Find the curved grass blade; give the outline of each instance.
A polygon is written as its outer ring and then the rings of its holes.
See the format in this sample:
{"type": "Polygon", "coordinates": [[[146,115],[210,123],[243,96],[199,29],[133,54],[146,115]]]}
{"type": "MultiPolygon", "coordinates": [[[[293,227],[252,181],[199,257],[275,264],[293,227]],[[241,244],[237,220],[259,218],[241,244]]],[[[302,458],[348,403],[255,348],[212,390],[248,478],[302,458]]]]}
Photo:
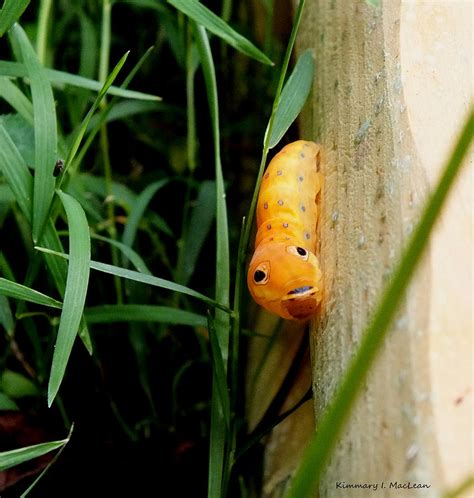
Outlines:
{"type": "Polygon", "coordinates": [[[57,139],[56,116],[54,98],[51,86],[44,69],[37,57],[35,52],[24,31],[19,25],[15,24],[12,29],[12,33],[21,50],[24,63],[28,73],[32,97],[34,118],[35,140],[35,173],[33,185],[32,235],[34,242],[38,241],[47,219],[54,193],[55,181],[52,171],[57,157],[57,139]]]}
{"type": "Polygon", "coordinates": [[[25,447],[0,453],[0,473],[7,469],[55,450],[65,445],[69,440],[69,438],[61,440],[54,441],[25,447]]]}
{"type": "Polygon", "coordinates": [[[91,234],[91,238],[99,240],[113,245],[119,249],[123,254],[135,267],[137,271],[150,275],[151,273],[146,264],[143,260],[138,253],[128,246],[120,242],[107,237],[101,236],[97,234],[91,234]]]}
{"type": "Polygon", "coordinates": [[[104,305],[85,308],[85,315],[88,323],[104,323],[127,322],[151,322],[166,323],[174,325],[188,325],[194,327],[207,327],[207,320],[205,316],[177,308],[162,306],[131,304],[125,304],[121,305],[104,305]]]}
{"type": "Polygon", "coordinates": [[[0,97],[4,99],[10,105],[30,124],[33,124],[34,119],[33,116],[33,107],[30,101],[12,81],[5,77],[0,77],[0,97]]]}
{"type": "Polygon", "coordinates": [[[28,222],[31,222],[32,199],[33,189],[33,179],[24,160],[4,126],[0,122],[0,168],[10,188],[14,195],[21,210],[28,222]]]}
{"type": "MultiPolygon", "coordinates": [[[[45,73],[51,84],[57,85],[67,85],[99,92],[103,86],[101,82],[77,75],[57,70],[49,69],[45,69],[45,73]]],[[[140,100],[157,101],[162,100],[161,97],[137,91],[123,89],[112,85],[109,90],[109,94],[125,98],[140,100]]],[[[0,60],[0,75],[10,77],[27,77],[28,75],[26,68],[22,63],[0,60]]]]}
{"type": "MultiPolygon", "coordinates": [[[[206,303],[208,306],[218,308],[229,314],[233,314],[229,307],[189,288],[171,281],[112,265],[91,260],[90,263],[90,268],[99,271],[149,285],[188,295],[206,303]]],[[[48,249],[48,248],[35,246],[36,249],[42,252],[68,259],[69,255],[48,249]]]]}
{"type": "Polygon", "coordinates": [[[314,70],[314,61],[310,48],[299,57],[295,67],[287,81],[282,91],[276,111],[268,147],[271,149],[276,146],[299,114],[307,99],[312,85],[314,70]]]}
{"type": "Polygon", "coordinates": [[[22,300],[46,306],[57,308],[62,308],[62,303],[42,293],[28,287],[6,279],[4,278],[0,278],[0,294],[6,296],[16,299],[22,300]]]}
{"type": "Polygon", "coordinates": [[[182,12],[211,32],[225,41],[234,48],[246,55],[262,63],[273,66],[273,62],[253,44],[233,29],[223,20],[202,4],[195,0],[168,0],[169,3],[182,12]]]}
{"type": "Polygon", "coordinates": [[[90,121],[94,113],[123,66],[130,52],[126,52],[122,57],[108,76],[103,85],[91,108],[89,110],[77,132],[70,148],[66,159],[64,163],[64,170],[61,176],[58,186],[60,186],[67,170],[71,164],[75,157],[90,121]]]}
{"type": "Polygon", "coordinates": [[[5,0],[3,7],[0,11],[0,37],[2,37],[20,17],[23,13],[27,7],[31,0],[5,0]]]}
{"type": "Polygon", "coordinates": [[[471,107],[470,113],[459,136],[458,141],[445,167],[436,188],[430,196],[427,202],[421,218],[405,250],[397,268],[385,290],[369,324],[364,333],[359,347],[330,403],[323,414],[316,431],[308,446],[299,468],[285,497],[290,498],[300,498],[312,496],[331,453],[349,415],[357,396],[382,344],[388,333],[391,323],[424,251],[429,242],[429,237],[455,179],[460,170],[465,156],[474,137],[474,111],[471,107]]]}
{"type": "Polygon", "coordinates": [[[137,197],[129,214],[122,238],[122,243],[129,247],[132,247],[135,239],[139,224],[149,204],[156,192],[168,183],[169,179],[162,179],[164,180],[159,180],[147,186],[137,197]]]}
{"type": "Polygon", "coordinates": [[[84,211],[78,202],[71,196],[63,192],[58,193],[68,217],[70,255],[65,293],[62,312],[53,356],[51,371],[48,387],[48,407],[52,404],[63,378],[67,364],[80,323],[84,307],[89,278],[90,264],[90,240],[88,223],[84,211]]]}
{"type": "Polygon", "coordinates": [[[197,200],[193,202],[194,206],[190,218],[186,222],[182,238],[183,244],[179,251],[176,273],[176,280],[185,286],[189,281],[195,269],[199,255],[211,229],[215,216],[216,194],[216,187],[214,181],[203,181],[200,184],[197,200]]]}

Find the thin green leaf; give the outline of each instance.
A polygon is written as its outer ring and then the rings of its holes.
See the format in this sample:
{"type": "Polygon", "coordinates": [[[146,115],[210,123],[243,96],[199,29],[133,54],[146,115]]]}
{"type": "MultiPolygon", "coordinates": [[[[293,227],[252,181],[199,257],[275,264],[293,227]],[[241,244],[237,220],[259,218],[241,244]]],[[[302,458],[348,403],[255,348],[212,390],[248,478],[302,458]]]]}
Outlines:
{"type": "MultiPolygon", "coordinates": [[[[228,306],[221,304],[210,298],[189,288],[161,278],[148,275],[112,265],[91,260],[90,264],[90,268],[102,272],[145,284],[154,286],[188,295],[202,301],[212,307],[218,308],[230,314],[233,313],[228,306]]],[[[68,259],[69,255],[41,247],[35,246],[37,250],[57,256],[68,259]]]]}
{"type": "MultiPolygon", "coordinates": [[[[61,179],[64,178],[64,174],[74,159],[90,121],[94,113],[124,64],[128,56],[129,52],[126,52],[119,61],[107,78],[92,106],[85,117],[78,130],[73,141],[64,164],[64,172],[62,175],[61,179]]],[[[61,180],[58,185],[61,186],[61,180]]]]}
{"type": "Polygon", "coordinates": [[[176,325],[188,325],[194,327],[207,327],[207,322],[206,317],[192,312],[171,307],[133,304],[126,304],[122,305],[104,305],[85,308],[85,315],[88,323],[103,323],[126,322],[153,322],[166,323],[176,325]]]}
{"type": "Polygon", "coordinates": [[[298,498],[312,496],[331,453],[349,416],[352,407],[381,346],[387,336],[391,323],[425,249],[429,242],[432,229],[441,211],[450,189],[461,168],[465,156],[474,137],[474,110],[471,109],[452,154],[435,189],[428,199],[420,221],[412,235],[395,272],[383,293],[379,303],[364,333],[359,347],[330,403],[321,418],[315,434],[310,441],[304,456],[285,498],[298,498]]]}
{"type": "Polygon", "coordinates": [[[38,457],[55,450],[61,447],[67,443],[70,439],[66,439],[62,440],[44,443],[8,451],[2,452],[0,454],[0,471],[2,472],[7,469],[38,457]]]}
{"type": "Polygon", "coordinates": [[[137,197],[129,214],[122,238],[122,242],[127,246],[132,247],[135,239],[139,224],[149,204],[156,192],[168,183],[169,179],[162,179],[164,180],[159,180],[147,186],[137,197]]]}
{"type": "Polygon", "coordinates": [[[128,246],[120,242],[107,237],[104,237],[97,234],[91,234],[92,238],[108,243],[117,247],[130,262],[134,265],[137,271],[150,275],[151,273],[146,264],[143,260],[138,253],[128,246]]]}
{"type": "Polygon", "coordinates": [[[3,372],[0,378],[0,390],[12,399],[20,399],[25,397],[36,396],[39,394],[39,390],[33,382],[22,374],[6,369],[3,372]]]}
{"type": "MultiPolygon", "coordinates": [[[[8,134],[18,150],[23,159],[28,166],[28,169],[34,169],[35,156],[34,135],[34,129],[33,125],[23,118],[20,114],[16,113],[17,114],[8,114],[0,115],[0,124],[3,125],[8,134]]],[[[33,119],[32,114],[30,119],[33,119]]]]}
{"type": "Polygon", "coordinates": [[[183,285],[187,285],[196,267],[198,258],[204,243],[207,239],[215,217],[216,193],[215,181],[203,181],[200,185],[197,199],[193,203],[194,207],[189,218],[186,223],[182,239],[183,243],[179,251],[176,275],[176,280],[183,285]]]}
{"type": "Polygon", "coordinates": [[[4,278],[0,278],[0,294],[17,299],[55,308],[62,308],[62,303],[42,293],[30,288],[4,278]]]}
{"type": "MultiPolygon", "coordinates": [[[[98,81],[69,73],[51,69],[45,69],[46,75],[51,83],[55,85],[68,85],[98,92],[102,89],[103,84],[98,81]]],[[[161,97],[141,92],[123,89],[111,85],[108,93],[111,95],[116,95],[120,97],[139,100],[160,101],[161,97]]],[[[26,68],[22,63],[0,60],[0,75],[10,77],[27,77],[28,75],[26,68]]]]}
{"type": "Polygon", "coordinates": [[[170,4],[182,12],[214,34],[224,40],[233,47],[244,54],[258,61],[268,65],[273,65],[272,61],[262,52],[249,41],[233,29],[223,20],[202,4],[195,0],[168,0],[170,4]]]}
{"type": "Polygon", "coordinates": [[[213,368],[213,379],[219,396],[225,428],[228,432],[230,425],[230,403],[226,373],[226,368],[223,362],[219,344],[214,319],[213,321],[212,317],[208,311],[207,319],[211,348],[213,368]]]}
{"type": "Polygon", "coordinates": [[[5,0],[3,7],[0,11],[0,37],[2,37],[20,17],[27,7],[31,0],[5,0]]]}
{"type": "Polygon", "coordinates": [[[8,299],[4,295],[0,295],[0,325],[2,325],[8,337],[11,338],[14,333],[14,328],[15,324],[14,323],[13,314],[8,299]]]}
{"type": "MultiPolygon", "coordinates": [[[[227,209],[225,191],[220,152],[220,132],[217,84],[214,63],[207,34],[204,27],[195,25],[194,29],[195,37],[204,76],[209,107],[213,137],[215,168],[216,196],[216,300],[229,307],[230,279],[229,250],[227,209]]],[[[221,406],[218,383],[214,377],[212,392],[210,446],[208,480],[208,497],[220,496],[225,493],[229,475],[229,467],[224,467],[226,440],[228,434],[223,419],[224,407],[221,406]]],[[[215,327],[217,340],[225,374],[227,371],[229,348],[230,316],[216,310],[215,319],[215,327]]]]}
{"type": "Polygon", "coordinates": [[[15,411],[19,410],[19,408],[17,404],[10,398],[4,394],[5,393],[0,392],[0,412],[3,411],[12,410],[10,411],[15,411]]]}
{"type": "Polygon", "coordinates": [[[453,489],[443,494],[441,498],[461,498],[468,495],[466,493],[470,488],[474,487],[474,475],[469,475],[466,479],[453,489]]]}
{"type": "Polygon", "coordinates": [[[33,241],[38,241],[46,221],[54,193],[55,180],[52,173],[57,156],[57,139],[56,116],[54,98],[51,86],[44,69],[37,57],[35,52],[24,31],[19,25],[15,24],[12,29],[12,33],[21,50],[24,63],[27,70],[31,88],[34,117],[35,139],[35,173],[33,187],[33,202],[32,231],[33,241]]]}
{"type": "Polygon", "coordinates": [[[34,119],[33,116],[33,107],[30,101],[10,79],[5,77],[0,77],[0,97],[2,98],[26,120],[29,124],[33,124],[34,119]]]}
{"type": "Polygon", "coordinates": [[[311,89],[314,71],[314,60],[310,49],[307,49],[299,58],[294,69],[289,78],[282,91],[276,111],[272,131],[269,142],[269,149],[276,146],[299,114],[305,103],[311,89]]]}
{"type": "Polygon", "coordinates": [[[88,223],[84,211],[78,202],[71,196],[63,192],[59,192],[59,196],[63,204],[68,218],[70,255],[65,293],[62,312],[53,357],[50,377],[48,387],[48,405],[51,406],[61,384],[76,335],[78,331],[84,307],[89,278],[90,258],[90,240],[88,223]]]}
{"type": "MultiPolygon", "coordinates": [[[[108,123],[114,121],[119,120],[140,114],[159,111],[170,107],[158,102],[130,100],[124,100],[126,101],[119,102],[111,107],[104,121],[108,123]]],[[[88,127],[88,131],[103,123],[100,123],[101,119],[101,115],[94,115],[90,121],[88,127]]]]}
{"type": "Polygon", "coordinates": [[[4,126],[0,122],[0,168],[17,201],[20,208],[27,220],[30,221],[31,217],[33,186],[33,180],[31,175],[25,162],[4,126]]]}

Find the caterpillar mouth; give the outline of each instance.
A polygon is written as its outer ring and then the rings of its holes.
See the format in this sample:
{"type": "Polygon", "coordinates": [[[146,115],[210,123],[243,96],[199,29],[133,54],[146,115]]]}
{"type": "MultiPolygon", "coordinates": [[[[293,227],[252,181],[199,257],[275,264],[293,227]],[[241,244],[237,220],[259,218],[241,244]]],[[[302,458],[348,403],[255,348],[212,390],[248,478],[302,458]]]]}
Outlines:
{"type": "Polygon", "coordinates": [[[299,287],[289,291],[288,294],[289,295],[298,295],[303,294],[312,289],[313,289],[313,287],[308,285],[306,286],[299,287]]]}
{"type": "Polygon", "coordinates": [[[310,286],[303,286],[290,290],[282,300],[281,304],[291,317],[298,320],[304,320],[309,318],[316,313],[320,303],[317,294],[317,288],[310,286]]]}

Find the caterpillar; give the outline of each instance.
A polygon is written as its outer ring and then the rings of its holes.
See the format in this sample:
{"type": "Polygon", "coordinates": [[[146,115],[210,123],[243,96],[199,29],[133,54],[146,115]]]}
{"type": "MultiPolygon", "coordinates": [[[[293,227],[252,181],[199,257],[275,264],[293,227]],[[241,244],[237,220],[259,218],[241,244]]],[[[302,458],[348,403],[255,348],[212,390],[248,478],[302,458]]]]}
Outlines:
{"type": "Polygon", "coordinates": [[[254,253],[250,262],[247,277],[248,288],[254,300],[265,309],[286,319],[306,320],[316,313],[321,302],[323,293],[322,276],[318,260],[315,255],[318,208],[317,196],[321,189],[322,176],[319,170],[321,152],[319,144],[312,142],[300,140],[287,145],[272,159],[263,176],[258,198],[256,216],[257,229],[254,253]]]}

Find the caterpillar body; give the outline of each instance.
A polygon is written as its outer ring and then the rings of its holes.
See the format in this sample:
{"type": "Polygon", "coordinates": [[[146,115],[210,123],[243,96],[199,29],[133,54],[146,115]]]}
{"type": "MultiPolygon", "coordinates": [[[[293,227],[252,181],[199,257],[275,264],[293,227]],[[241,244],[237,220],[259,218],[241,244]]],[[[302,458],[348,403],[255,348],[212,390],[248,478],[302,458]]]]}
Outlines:
{"type": "Polygon", "coordinates": [[[322,177],[319,171],[320,155],[320,146],[313,142],[299,140],[284,147],[272,160],[268,166],[261,183],[256,211],[257,229],[254,253],[249,266],[247,281],[250,292],[255,301],[266,309],[286,319],[306,320],[316,313],[322,299],[322,275],[318,260],[315,255],[318,212],[317,196],[321,189],[322,177]]]}

